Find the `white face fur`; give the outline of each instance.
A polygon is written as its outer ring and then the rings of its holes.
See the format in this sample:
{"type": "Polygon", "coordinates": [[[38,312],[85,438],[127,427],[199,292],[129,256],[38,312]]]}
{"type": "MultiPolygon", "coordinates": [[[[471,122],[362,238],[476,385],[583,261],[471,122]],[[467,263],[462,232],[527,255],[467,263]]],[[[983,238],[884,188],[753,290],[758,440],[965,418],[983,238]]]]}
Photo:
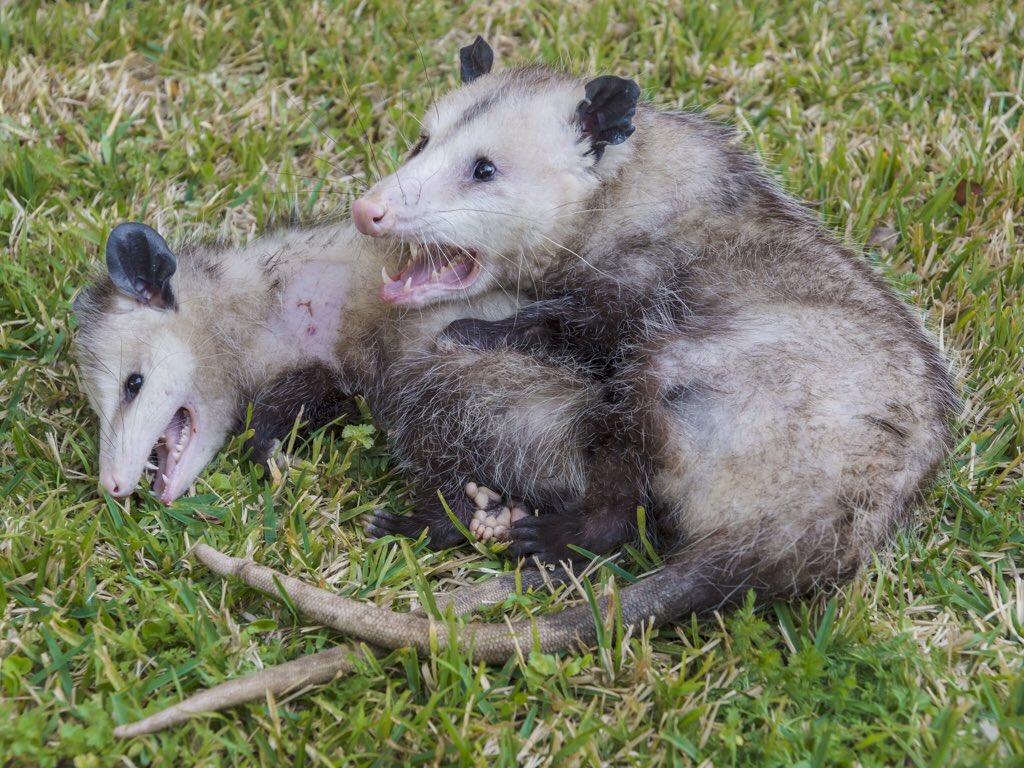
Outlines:
{"type": "Polygon", "coordinates": [[[584,82],[541,70],[515,70],[482,76],[445,96],[425,115],[420,143],[405,166],[379,183],[353,207],[353,221],[364,234],[394,238],[413,245],[412,259],[396,273],[384,273],[381,297],[391,303],[419,306],[447,298],[466,299],[500,285],[518,285],[530,280],[525,274],[544,268],[553,257],[564,257],[566,244],[601,180],[594,168],[597,161],[576,119],[576,110],[584,94],[584,82]]]}
{"type": "Polygon", "coordinates": [[[111,311],[81,317],[77,346],[83,382],[91,404],[100,421],[100,485],[113,496],[122,497],[133,493],[148,465],[157,467],[152,489],[161,502],[168,504],[186,491],[205,465],[213,458],[236,424],[236,398],[229,397],[232,385],[218,375],[206,375],[201,340],[203,329],[187,322],[180,310],[152,308],[124,295],[115,294],[111,311]],[[157,455],[157,464],[149,464],[154,450],[157,455]]]}

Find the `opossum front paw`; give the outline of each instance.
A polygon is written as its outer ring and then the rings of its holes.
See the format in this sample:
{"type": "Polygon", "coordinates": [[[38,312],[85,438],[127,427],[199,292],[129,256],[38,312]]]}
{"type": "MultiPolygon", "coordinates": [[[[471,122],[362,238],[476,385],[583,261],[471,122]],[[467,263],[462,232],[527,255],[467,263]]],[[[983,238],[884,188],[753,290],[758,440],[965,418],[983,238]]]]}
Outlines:
{"type": "Polygon", "coordinates": [[[501,495],[488,488],[469,482],[465,487],[465,494],[476,507],[469,525],[470,532],[480,541],[494,540],[499,541],[507,540],[512,525],[530,515],[523,505],[514,502],[506,503],[501,495]]]}
{"type": "Polygon", "coordinates": [[[280,441],[275,438],[268,438],[262,435],[262,439],[257,439],[255,436],[246,442],[246,446],[249,450],[248,457],[249,461],[255,464],[268,464],[274,457],[275,452],[280,448],[280,441]]]}
{"type": "Polygon", "coordinates": [[[452,322],[441,332],[440,339],[480,349],[494,349],[505,346],[507,334],[506,330],[501,322],[486,321],[474,318],[463,318],[452,322]]]}
{"type": "Polygon", "coordinates": [[[399,536],[416,540],[426,531],[431,549],[437,550],[451,547],[465,542],[465,538],[456,526],[449,520],[445,512],[431,509],[429,513],[418,512],[408,516],[398,515],[385,510],[376,510],[366,524],[364,529],[367,536],[374,540],[387,536],[399,536]]]}
{"type": "Polygon", "coordinates": [[[557,329],[550,323],[540,319],[514,316],[503,320],[489,321],[473,318],[465,318],[453,321],[442,331],[440,339],[479,349],[488,350],[511,348],[526,351],[555,348],[558,338],[557,329]]]}

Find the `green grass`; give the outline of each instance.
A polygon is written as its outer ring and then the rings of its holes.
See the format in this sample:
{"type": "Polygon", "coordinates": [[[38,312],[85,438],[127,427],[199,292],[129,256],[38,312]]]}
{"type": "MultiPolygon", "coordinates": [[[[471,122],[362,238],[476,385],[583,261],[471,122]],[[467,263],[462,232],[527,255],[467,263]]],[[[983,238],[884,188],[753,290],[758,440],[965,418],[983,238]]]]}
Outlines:
{"type": "MultiPolygon", "coordinates": [[[[325,764],[919,766],[1024,764],[1024,533],[1022,527],[1024,284],[1024,13],[1012,3],[703,2],[495,4],[460,10],[451,3],[231,3],[123,3],[22,3],[0,9],[0,312],[0,765],[325,764]],[[432,93],[454,85],[456,49],[483,30],[504,59],[537,60],[634,77],[659,105],[700,107],[738,125],[791,191],[817,205],[822,217],[854,244],[878,240],[884,226],[899,233],[894,246],[867,252],[928,318],[960,372],[966,399],[955,454],[924,508],[918,526],[839,594],[626,636],[613,632],[588,653],[513,659],[501,668],[470,666],[451,650],[427,658],[402,650],[301,698],[250,705],[153,737],[116,743],[111,728],[202,687],[345,639],[303,623],[282,606],[181,559],[189,543],[201,538],[362,600],[404,606],[426,584],[446,589],[503,568],[500,558],[468,550],[434,554],[414,545],[408,554],[366,543],[357,518],[378,499],[402,510],[409,503],[382,450],[332,433],[295,446],[296,462],[282,478],[242,464],[237,441],[198,481],[195,495],[166,510],[147,497],[112,503],[96,493],[96,425],[75,379],[69,302],[100,258],[100,245],[115,222],[141,218],[174,235],[248,237],[295,206],[307,216],[337,209],[403,154],[432,93]]],[[[527,597],[507,606],[516,614],[546,608],[549,597],[527,597]]]]}

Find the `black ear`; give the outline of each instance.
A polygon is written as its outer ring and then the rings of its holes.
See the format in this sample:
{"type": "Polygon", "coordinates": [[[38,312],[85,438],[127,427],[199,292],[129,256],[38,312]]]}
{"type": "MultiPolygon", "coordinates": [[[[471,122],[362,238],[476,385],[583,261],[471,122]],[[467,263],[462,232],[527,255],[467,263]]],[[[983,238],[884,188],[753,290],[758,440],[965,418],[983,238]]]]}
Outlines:
{"type": "Polygon", "coordinates": [[[462,83],[467,83],[482,75],[489,73],[493,65],[494,57],[493,50],[482,37],[478,35],[473,44],[460,49],[460,60],[461,64],[460,71],[462,83]]]}
{"type": "Polygon", "coordinates": [[[640,88],[634,81],[614,76],[601,76],[587,83],[585,89],[586,98],[577,106],[577,117],[585,134],[589,137],[594,150],[599,157],[605,145],[623,143],[635,130],[632,120],[640,93],[640,88]]]}
{"type": "Polygon", "coordinates": [[[176,302],[170,286],[170,279],[176,269],[176,260],[164,240],[155,230],[141,223],[121,223],[111,232],[106,245],[106,262],[110,278],[119,290],[145,304],[162,309],[176,309],[176,302]]]}

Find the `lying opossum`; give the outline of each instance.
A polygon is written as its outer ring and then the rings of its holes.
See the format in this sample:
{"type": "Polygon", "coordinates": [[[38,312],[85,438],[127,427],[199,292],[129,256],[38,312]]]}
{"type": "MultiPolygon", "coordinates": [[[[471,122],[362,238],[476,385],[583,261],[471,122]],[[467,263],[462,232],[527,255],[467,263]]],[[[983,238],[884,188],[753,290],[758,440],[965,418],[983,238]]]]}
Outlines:
{"type": "MultiPolygon", "coordinates": [[[[633,81],[607,76],[588,81],[537,66],[490,73],[491,51],[481,39],[462,52],[465,86],[445,96],[424,116],[422,136],[407,164],[353,205],[353,220],[363,234],[417,244],[418,255],[381,289],[383,299],[415,307],[456,294],[425,278],[444,259],[460,276],[460,301],[526,285],[543,301],[497,323],[462,321],[450,328],[452,341],[464,343],[460,371],[476,368],[483,383],[517,382],[491,396],[485,445],[476,477],[547,512],[520,520],[511,529],[512,552],[561,559],[573,544],[604,552],[633,536],[636,504],[650,505],[666,549],[690,563],[687,547],[730,559],[723,578],[773,594],[790,594],[849,576],[892,531],[944,456],[949,437],[948,412],[957,403],[945,363],[914,315],[862,258],[842,246],[767,177],[757,162],[735,146],[731,133],[698,115],[665,113],[637,104],[639,89],[633,81]],[[598,398],[585,380],[534,380],[529,354],[553,348],[597,365],[598,398]]],[[[430,406],[429,420],[411,420],[394,431],[401,453],[432,473],[453,467],[452,486],[464,481],[455,457],[438,455],[439,446],[480,442],[482,429],[467,416],[466,394],[477,394],[475,382],[452,379],[452,366],[427,360],[407,380],[417,382],[405,402],[430,406]]],[[[431,506],[407,519],[381,513],[370,530],[416,535],[423,529],[447,544],[451,524],[431,506]]]]}
{"type": "Polygon", "coordinates": [[[252,458],[265,461],[275,440],[288,433],[301,409],[304,420],[317,425],[354,411],[351,395],[360,390],[358,371],[366,369],[357,345],[345,343],[365,329],[366,318],[382,314],[366,290],[377,280],[379,254],[356,239],[350,224],[284,229],[247,248],[191,246],[175,258],[159,233],[142,224],[125,223],[112,230],[105,249],[108,272],[76,297],[76,343],[82,382],[100,422],[100,485],[115,497],[127,496],[136,488],[147,465],[156,471],[152,491],[167,505],[184,492],[243,420],[247,403],[252,402],[252,458]],[[149,463],[155,451],[156,466],[149,463]]]}
{"type": "MultiPolygon", "coordinates": [[[[266,461],[276,440],[289,433],[299,415],[313,427],[356,412],[353,395],[365,395],[386,426],[385,387],[387,368],[404,358],[418,359],[435,353],[434,339],[449,322],[474,313],[474,308],[457,302],[412,312],[382,303],[373,295],[388,244],[365,240],[348,221],[273,231],[246,247],[190,245],[176,257],[159,234],[145,225],[129,222],[113,229],[106,246],[107,272],[76,297],[76,347],[83,386],[100,421],[100,485],[116,498],[133,493],[147,465],[154,471],[153,492],[166,505],[185,492],[232,432],[241,426],[251,402],[251,459],[266,461]]],[[[515,309],[512,298],[502,293],[483,302],[481,317],[496,319],[515,309]]]]}

